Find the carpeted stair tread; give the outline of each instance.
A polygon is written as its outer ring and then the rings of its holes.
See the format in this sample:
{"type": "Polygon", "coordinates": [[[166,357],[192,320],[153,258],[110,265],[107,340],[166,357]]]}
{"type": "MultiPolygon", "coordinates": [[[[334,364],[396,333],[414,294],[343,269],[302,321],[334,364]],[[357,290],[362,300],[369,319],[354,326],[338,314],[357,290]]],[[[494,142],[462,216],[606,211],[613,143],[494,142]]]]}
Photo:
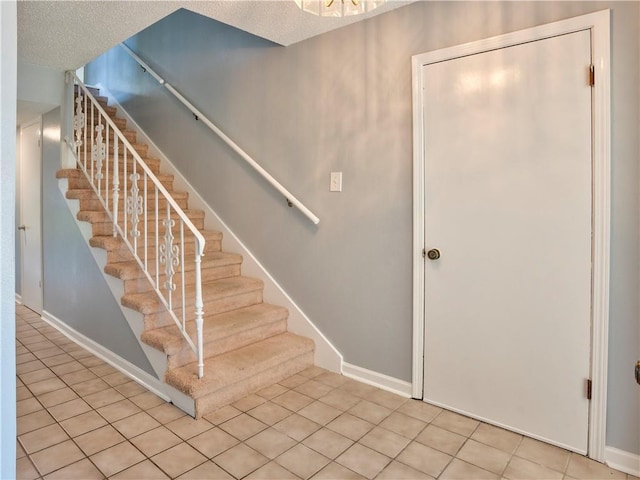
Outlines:
{"type": "MultiPolygon", "coordinates": [[[[105,273],[123,280],[131,280],[145,277],[144,273],[135,260],[129,261],[108,263],[104,269],[105,273]]],[[[211,252],[205,254],[201,261],[201,269],[212,268],[242,263],[242,255],[225,252],[211,252]]],[[[185,272],[189,272],[195,270],[195,263],[189,262],[186,266],[185,272]]],[[[150,263],[149,268],[150,275],[155,275],[155,261],[150,263]]],[[[175,272],[181,272],[180,266],[177,266],[175,272]]],[[[163,272],[164,266],[160,265],[161,273],[163,272]]]]}
{"type": "MultiPolygon", "coordinates": [[[[95,193],[93,189],[69,189],[66,194],[66,198],[70,199],[85,200],[97,200],[98,198],[97,194],[95,193]]],[[[176,191],[170,192],[172,196],[175,200],[179,200],[188,199],[189,195],[188,192],[176,191]]],[[[148,201],[148,209],[154,209],[154,202],[148,201]]],[[[120,195],[120,202],[124,202],[124,195],[122,192],[120,195]]],[[[150,197],[153,192],[149,192],[150,197]]]]}
{"type": "MultiPolygon", "coordinates": [[[[111,221],[108,214],[104,211],[80,210],[77,214],[77,220],[95,223],[102,223],[111,221]]],[[[196,209],[183,209],[183,211],[190,220],[193,221],[198,219],[202,220],[204,217],[204,211],[196,209]]],[[[154,212],[148,212],[147,217],[150,224],[155,224],[154,220],[155,216],[154,212]]],[[[178,220],[178,214],[172,211],[171,218],[178,220]]],[[[124,217],[124,213],[119,211],[119,218],[121,222],[124,217]]],[[[162,229],[162,221],[165,217],[161,214],[159,224],[162,229]]]]}
{"type": "MultiPolygon", "coordinates": [[[[205,316],[203,324],[203,339],[205,354],[212,351],[207,344],[228,339],[235,336],[241,336],[247,332],[267,324],[286,321],[289,312],[285,307],[262,303],[219,314],[205,316]]],[[[183,337],[177,326],[171,324],[170,326],[144,331],[141,336],[142,341],[151,346],[170,355],[176,354],[186,347],[183,337]]],[[[195,343],[196,337],[196,330],[195,321],[187,322],[187,332],[195,343]]],[[[286,323],[283,330],[276,333],[283,333],[286,328],[286,323]]]]}
{"type": "MultiPolygon", "coordinates": [[[[234,277],[216,280],[211,282],[202,284],[202,295],[204,303],[212,302],[226,298],[240,295],[251,292],[262,290],[263,284],[262,280],[242,276],[234,277]]],[[[145,314],[150,314],[163,310],[164,307],[157,295],[153,292],[147,292],[143,293],[137,293],[125,294],[121,299],[124,306],[131,308],[145,314]]],[[[185,295],[189,298],[194,298],[195,287],[192,285],[185,286],[185,295]]],[[[179,305],[181,297],[180,288],[173,295],[175,305],[179,305]]]]}
{"type": "MultiPolygon", "coordinates": [[[[75,194],[76,190],[72,190],[72,193],[67,198],[80,200],[79,210],[102,210],[103,206],[97,194],[92,195],[88,195],[81,190],[81,193],[75,194]]],[[[175,202],[180,208],[184,209],[188,208],[188,204],[189,196],[187,192],[178,192],[174,191],[169,193],[175,202]]],[[[146,205],[143,204],[142,212],[144,213],[146,207],[146,213],[155,212],[156,204],[153,193],[149,193],[147,199],[146,205]]],[[[124,196],[121,190],[118,200],[118,207],[121,212],[127,207],[127,202],[131,195],[124,196]]],[[[164,197],[159,197],[157,205],[159,212],[165,211],[169,201],[164,197]]],[[[112,208],[111,204],[112,200],[111,196],[112,190],[109,190],[109,198],[110,208],[112,208]]]]}
{"type": "Polygon", "coordinates": [[[243,382],[248,379],[262,374],[266,371],[297,357],[313,351],[315,345],[312,340],[289,333],[283,333],[252,344],[205,360],[204,365],[204,378],[197,379],[197,364],[193,363],[185,366],[168,370],[165,376],[165,382],[195,399],[211,394],[230,385],[243,382]]]}
{"type": "MultiPolygon", "coordinates": [[[[81,169],[77,168],[71,169],[61,169],[56,172],[56,178],[59,179],[67,178],[68,179],[82,179],[86,180],[86,177],[81,169]]],[[[156,173],[155,175],[161,182],[172,181],[175,177],[171,174],[161,173],[156,173]]],[[[139,185],[143,185],[143,179],[141,178],[138,182],[139,185]]],[[[123,177],[123,173],[121,170],[119,177],[123,177]]],[[[151,183],[152,182],[148,181],[150,189],[151,183]]],[[[129,180],[127,180],[127,184],[131,184],[129,180]]],[[[123,187],[123,183],[121,180],[121,188],[123,187]]]]}
{"type": "MultiPolygon", "coordinates": [[[[146,155],[141,155],[139,154],[143,162],[155,173],[157,173],[161,164],[160,159],[146,155]]],[[[114,157],[112,148],[110,147],[109,152],[103,161],[103,165],[106,165],[108,159],[110,174],[113,172],[113,161],[114,157]]],[[[119,149],[118,163],[119,165],[119,173],[122,174],[124,170],[125,160],[122,153],[124,147],[120,144],[119,149]]],[[[129,153],[126,160],[127,175],[132,174],[133,164],[133,158],[129,153]]],[[[91,165],[91,152],[87,152],[87,170],[90,171],[91,165]]],[[[79,160],[83,165],[84,153],[80,151],[79,160]]],[[[138,173],[142,174],[142,170],[140,166],[136,167],[138,173]]]]}
{"type": "MultiPolygon", "coordinates": [[[[101,248],[108,251],[123,249],[129,249],[120,236],[116,237],[112,235],[95,235],[89,239],[90,246],[97,248],[101,248]]],[[[199,231],[205,239],[205,253],[216,251],[214,244],[222,239],[222,232],[211,230],[205,230],[199,229],[199,231]]],[[[155,232],[150,231],[147,235],[149,248],[149,252],[155,259],[155,249],[151,247],[155,240],[155,232]]],[[[141,235],[138,239],[138,250],[143,253],[144,245],[144,236],[141,235]]],[[[185,233],[185,244],[189,245],[194,243],[194,237],[185,233]]],[[[160,238],[164,234],[160,231],[160,238]]]]}
{"type": "Polygon", "coordinates": [[[78,168],[66,168],[68,169],[63,169],[57,170],[56,174],[56,178],[58,179],[69,178],[85,178],[84,173],[78,168]]]}
{"type": "MultiPolygon", "coordinates": [[[[148,150],[148,145],[144,143],[135,143],[129,142],[131,146],[143,160],[147,156],[148,150]]],[[[82,164],[85,157],[85,150],[81,145],[78,154],[78,159],[82,164]]],[[[120,143],[119,146],[118,153],[119,157],[124,157],[124,152],[129,150],[120,143]]],[[[88,147],[86,152],[87,158],[87,163],[89,164],[91,160],[91,151],[88,147]]],[[[111,140],[109,143],[110,158],[113,158],[112,151],[112,147],[113,143],[111,140]]],[[[105,135],[103,132],[103,141],[106,145],[105,135]]],[[[128,153],[126,156],[131,157],[131,153],[128,153]]],[[[86,143],[89,143],[88,138],[86,143]]]]}

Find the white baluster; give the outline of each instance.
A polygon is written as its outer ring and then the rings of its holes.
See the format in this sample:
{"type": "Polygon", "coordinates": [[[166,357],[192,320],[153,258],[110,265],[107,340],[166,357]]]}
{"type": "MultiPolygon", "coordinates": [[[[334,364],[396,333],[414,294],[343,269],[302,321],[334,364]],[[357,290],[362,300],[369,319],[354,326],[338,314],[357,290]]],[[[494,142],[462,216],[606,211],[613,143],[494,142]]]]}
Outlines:
{"type": "Polygon", "coordinates": [[[101,122],[95,127],[96,137],[92,147],[92,165],[95,164],[95,173],[94,177],[97,182],[98,194],[100,197],[101,191],[101,181],[103,177],[102,168],[103,170],[103,163],[106,156],[106,148],[104,143],[102,134],[104,127],[101,122]]]}
{"type": "Polygon", "coordinates": [[[165,266],[165,274],[166,278],[163,285],[168,293],[168,299],[169,309],[172,310],[172,294],[176,287],[175,283],[173,283],[173,278],[175,274],[175,267],[179,265],[179,246],[173,244],[174,238],[172,229],[175,225],[175,220],[170,217],[170,207],[167,205],[167,218],[162,221],[163,225],[165,228],[164,243],[160,245],[160,256],[159,260],[161,264],[165,266]]]}
{"type": "Polygon", "coordinates": [[[196,246],[195,251],[195,286],[196,290],[195,299],[195,317],[197,340],[198,370],[198,378],[202,378],[204,374],[203,345],[203,304],[201,280],[201,257],[203,253],[203,247],[200,243],[197,238],[194,238],[196,246]]]}
{"type": "MultiPolygon", "coordinates": [[[[76,106],[74,118],[73,122],[73,126],[75,134],[74,148],[77,156],[79,156],[80,152],[79,149],[83,142],[82,137],[83,130],[85,126],[86,121],[86,117],[83,111],[82,106],[83,95],[79,93],[75,100],[76,106]]],[[[86,167],[86,158],[85,160],[85,169],[86,167]]]]}
{"type": "Polygon", "coordinates": [[[141,176],[137,173],[130,174],[131,186],[130,196],[127,199],[127,213],[130,217],[131,227],[129,234],[133,239],[134,252],[137,252],[137,239],[140,235],[140,232],[138,228],[139,220],[140,215],[143,213],[143,198],[139,193],[138,181],[141,176]]]}
{"type": "Polygon", "coordinates": [[[117,223],[119,204],[119,173],[118,150],[118,138],[115,131],[114,134],[114,147],[113,188],[112,200],[113,206],[113,236],[117,238],[117,223]]]}

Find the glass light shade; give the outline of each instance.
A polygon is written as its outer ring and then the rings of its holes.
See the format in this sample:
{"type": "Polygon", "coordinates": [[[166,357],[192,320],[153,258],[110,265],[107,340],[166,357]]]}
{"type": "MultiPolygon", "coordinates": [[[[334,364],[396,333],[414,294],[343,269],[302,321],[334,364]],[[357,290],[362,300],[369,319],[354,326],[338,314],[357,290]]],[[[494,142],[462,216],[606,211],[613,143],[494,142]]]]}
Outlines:
{"type": "Polygon", "coordinates": [[[386,2],[383,0],[295,0],[295,2],[301,10],[315,15],[322,16],[340,17],[360,14],[369,12],[386,2]]]}

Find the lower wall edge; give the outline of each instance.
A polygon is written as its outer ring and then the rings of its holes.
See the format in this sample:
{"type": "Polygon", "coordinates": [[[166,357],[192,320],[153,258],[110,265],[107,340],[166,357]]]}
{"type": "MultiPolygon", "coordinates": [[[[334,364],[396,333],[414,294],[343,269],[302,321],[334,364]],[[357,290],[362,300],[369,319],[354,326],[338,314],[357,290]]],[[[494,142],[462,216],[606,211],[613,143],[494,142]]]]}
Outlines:
{"type": "Polygon", "coordinates": [[[606,463],[609,467],[640,478],[640,455],[624,451],[610,446],[605,446],[605,459],[606,463]]]}
{"type": "Polygon", "coordinates": [[[15,302],[20,305],[22,305],[22,298],[20,294],[16,293],[15,294],[15,302]]]}
{"type": "Polygon", "coordinates": [[[146,388],[153,393],[166,401],[170,402],[171,400],[164,391],[164,384],[158,379],[128,361],[72,328],[52,314],[44,310],[41,317],[45,321],[76,343],[146,388]]]}
{"type": "Polygon", "coordinates": [[[393,377],[344,362],[342,363],[342,374],[345,376],[361,382],[390,392],[407,398],[411,398],[412,390],[412,383],[397,379],[393,377]]]}

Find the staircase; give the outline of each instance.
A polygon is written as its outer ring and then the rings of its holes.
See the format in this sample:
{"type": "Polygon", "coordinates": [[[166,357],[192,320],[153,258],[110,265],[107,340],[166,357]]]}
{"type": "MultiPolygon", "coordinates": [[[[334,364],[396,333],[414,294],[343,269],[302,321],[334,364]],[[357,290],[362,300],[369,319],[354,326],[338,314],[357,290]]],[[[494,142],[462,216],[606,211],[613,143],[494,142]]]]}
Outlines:
{"type": "MultiPolygon", "coordinates": [[[[161,173],[160,160],[148,156],[148,146],[137,143],[136,132],[126,128],[126,120],[117,117],[115,108],[94,88],[89,91],[205,239],[204,253],[200,265],[202,300],[204,310],[202,344],[205,375],[198,379],[198,358],[191,346],[121,235],[114,235],[114,224],[82,168],[64,169],[57,172],[57,178],[67,180],[66,198],[80,202],[77,220],[91,224],[90,246],[106,251],[105,273],[122,281],[124,294],[120,300],[123,307],[139,312],[143,323],[140,341],[166,355],[166,368],[161,373],[166,384],[193,400],[193,408],[187,408],[196,418],[309,367],[313,364],[315,346],[312,340],[287,332],[288,309],[263,302],[263,281],[241,275],[242,255],[222,251],[222,233],[204,229],[204,211],[188,209],[188,193],[173,191],[173,176],[161,173]]],[[[133,225],[127,234],[151,276],[157,278],[159,284],[176,282],[165,266],[167,258],[156,259],[162,250],[147,247],[166,234],[167,227],[156,217],[168,209],[168,201],[157,198],[157,194],[142,177],[134,177],[123,148],[118,151],[120,189],[124,192],[126,183],[148,199],[140,216],[140,226],[133,225]]],[[[184,262],[185,257],[192,258],[196,249],[196,242],[185,237],[182,247],[182,261],[176,262],[175,271],[179,286],[172,294],[175,302],[193,295],[198,277],[193,264],[184,262]]],[[[88,157],[91,150],[79,148],[77,157],[80,165],[86,160],[86,170],[103,192],[112,190],[115,175],[95,175],[104,167],[88,157]]],[[[87,114],[80,127],[85,143],[94,144],[98,134],[113,141],[114,133],[109,127],[98,133],[90,127],[96,122],[87,114]]],[[[196,305],[185,303],[178,316],[184,315],[184,332],[196,344],[196,305]]],[[[127,224],[127,200],[125,192],[112,206],[116,211],[120,223],[127,224]]],[[[107,172],[114,161],[113,147],[106,155],[107,172]]],[[[179,220],[172,211],[170,217],[179,220]]]]}

